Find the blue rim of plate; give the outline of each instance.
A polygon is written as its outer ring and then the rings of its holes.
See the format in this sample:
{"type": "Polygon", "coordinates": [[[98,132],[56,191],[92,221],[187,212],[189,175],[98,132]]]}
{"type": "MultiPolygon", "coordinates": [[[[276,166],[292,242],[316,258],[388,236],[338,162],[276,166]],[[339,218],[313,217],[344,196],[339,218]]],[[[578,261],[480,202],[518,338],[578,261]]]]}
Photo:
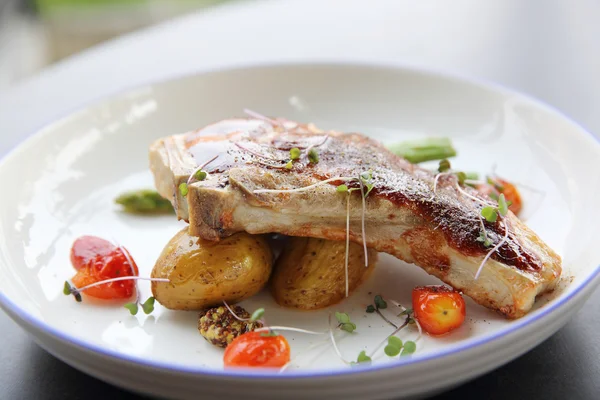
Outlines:
{"type": "MultiPolygon", "coordinates": [[[[189,367],[157,361],[153,361],[107,349],[95,344],[88,343],[81,339],[64,333],[21,309],[3,293],[0,291],[0,307],[6,311],[13,320],[19,319],[28,325],[49,334],[55,339],[67,344],[122,362],[134,364],[148,368],[188,374],[197,374],[225,378],[257,378],[280,379],[328,377],[373,372],[398,368],[402,366],[418,364],[476,348],[514,333],[520,329],[546,317],[554,311],[564,306],[574,297],[582,294],[583,289],[593,289],[588,286],[593,282],[600,283],[600,263],[593,272],[567,295],[556,302],[544,306],[531,314],[513,322],[509,327],[467,343],[444,350],[421,356],[417,355],[381,365],[372,365],[326,371],[288,372],[284,373],[241,370],[218,370],[200,367],[189,367]]],[[[205,71],[198,74],[189,73],[120,90],[110,95],[93,100],[60,115],[43,125],[0,159],[0,167],[10,158],[32,137],[42,133],[46,127],[87,108],[119,96],[137,88],[203,75],[252,69],[313,67],[348,68],[370,68],[391,71],[400,71],[448,80],[506,94],[515,95],[542,109],[559,116],[590,136],[599,144],[600,140],[580,124],[574,121],[559,110],[531,96],[489,81],[438,70],[392,63],[344,62],[308,62],[259,63],[205,71]]]]}

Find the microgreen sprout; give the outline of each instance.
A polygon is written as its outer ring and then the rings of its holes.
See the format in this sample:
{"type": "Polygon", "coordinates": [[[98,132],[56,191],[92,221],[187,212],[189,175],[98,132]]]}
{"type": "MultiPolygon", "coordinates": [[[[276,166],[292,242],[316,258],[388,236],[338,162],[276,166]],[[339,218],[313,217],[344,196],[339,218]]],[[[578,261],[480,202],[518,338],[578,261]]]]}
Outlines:
{"type": "Polygon", "coordinates": [[[386,309],[387,307],[387,303],[383,298],[381,295],[376,295],[374,298],[375,305],[377,309],[386,309]]]}
{"type": "Polygon", "coordinates": [[[179,191],[181,195],[181,196],[185,197],[189,193],[188,184],[184,182],[182,182],[179,186],[179,191]]]}
{"type": "Polygon", "coordinates": [[[308,152],[307,156],[309,160],[309,162],[315,164],[319,162],[319,155],[317,151],[313,148],[311,148],[308,152]]]}
{"type": "Polygon", "coordinates": [[[80,292],[75,287],[71,286],[69,282],[65,281],[64,285],[63,292],[66,295],[70,295],[72,294],[77,302],[82,302],[82,298],[80,292]]]}
{"type": "Polygon", "coordinates": [[[338,326],[340,329],[350,333],[354,332],[356,329],[356,325],[350,321],[350,317],[347,313],[335,312],[335,316],[339,324],[338,326]]]}
{"type": "Polygon", "coordinates": [[[450,170],[451,169],[451,165],[449,160],[448,159],[444,159],[439,162],[438,171],[438,172],[442,173],[450,170]]]}
{"type": "Polygon", "coordinates": [[[290,160],[285,164],[285,168],[287,169],[291,169],[293,168],[293,164],[292,160],[290,160]]]}
{"type": "Polygon", "coordinates": [[[307,147],[305,151],[310,162],[314,163],[318,163],[319,161],[319,156],[315,149],[317,147],[319,147],[325,144],[329,137],[329,134],[325,134],[323,139],[322,142],[307,147]]]}
{"type": "Polygon", "coordinates": [[[349,189],[347,185],[345,184],[341,184],[336,187],[336,191],[340,193],[344,193],[349,191],[349,189]]]}
{"type": "Polygon", "coordinates": [[[292,160],[296,160],[300,159],[301,153],[300,149],[295,147],[290,150],[290,159],[292,160]]]}
{"type": "Polygon", "coordinates": [[[367,306],[366,312],[368,313],[372,313],[374,312],[378,314],[382,319],[390,325],[395,328],[399,327],[391,321],[384,315],[382,314],[380,310],[385,309],[389,306],[388,305],[387,303],[381,295],[376,295],[374,298],[374,305],[371,305],[367,306]]]}
{"type": "Polygon", "coordinates": [[[388,356],[390,357],[394,357],[400,354],[401,350],[402,350],[403,344],[402,340],[395,336],[390,336],[388,339],[388,343],[384,349],[384,353],[388,356]]]}
{"type": "Polygon", "coordinates": [[[351,365],[355,365],[363,363],[371,363],[372,361],[371,357],[370,357],[367,355],[365,350],[362,350],[357,357],[357,361],[355,362],[351,362],[351,365]]]}
{"type": "Polygon", "coordinates": [[[203,181],[206,179],[207,175],[208,174],[204,171],[200,170],[194,174],[194,178],[198,181],[203,181]]]}
{"type": "MultiPolygon", "coordinates": [[[[142,309],[147,315],[152,313],[154,309],[155,299],[154,297],[149,297],[145,302],[141,304],[142,309]]],[[[130,311],[131,315],[135,315],[138,313],[139,309],[139,299],[134,302],[128,303],[124,305],[124,308],[128,309],[130,311]]]]}

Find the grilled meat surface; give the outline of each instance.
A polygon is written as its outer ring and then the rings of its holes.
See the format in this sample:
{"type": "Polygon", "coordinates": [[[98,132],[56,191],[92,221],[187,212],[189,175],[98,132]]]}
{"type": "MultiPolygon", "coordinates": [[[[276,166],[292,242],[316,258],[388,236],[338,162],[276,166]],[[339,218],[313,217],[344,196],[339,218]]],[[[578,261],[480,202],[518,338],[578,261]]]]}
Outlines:
{"type": "Polygon", "coordinates": [[[253,234],[275,232],[287,235],[342,240],[346,238],[346,220],[349,212],[351,240],[358,243],[366,242],[367,246],[417,265],[481,304],[511,318],[519,318],[530,310],[537,295],[554,289],[561,275],[561,258],[511,212],[494,223],[483,222],[479,216],[483,203],[496,204],[469,187],[459,185],[454,175],[440,175],[434,185],[436,175],[393,154],[381,144],[361,134],[332,131],[324,132],[313,126],[280,119],[267,121],[251,118],[224,120],[199,130],[158,140],[150,148],[150,161],[157,188],[164,197],[171,199],[179,217],[189,222],[191,234],[215,240],[243,230],[253,234]],[[483,225],[493,244],[487,248],[479,239],[483,225]],[[496,245],[500,245],[485,264],[479,277],[474,278],[484,258],[496,245]],[[203,170],[209,175],[200,182],[192,176],[204,164],[203,170]],[[288,164],[292,147],[301,150],[300,158],[288,164]],[[355,191],[341,193],[335,188],[343,183],[355,191]],[[311,162],[308,155],[311,149],[318,154],[319,162],[311,162]],[[182,183],[188,183],[186,197],[178,189],[182,183]],[[368,189],[367,183],[372,184],[372,190],[363,197],[368,189]],[[365,230],[364,239],[362,233],[363,217],[365,230]]]}

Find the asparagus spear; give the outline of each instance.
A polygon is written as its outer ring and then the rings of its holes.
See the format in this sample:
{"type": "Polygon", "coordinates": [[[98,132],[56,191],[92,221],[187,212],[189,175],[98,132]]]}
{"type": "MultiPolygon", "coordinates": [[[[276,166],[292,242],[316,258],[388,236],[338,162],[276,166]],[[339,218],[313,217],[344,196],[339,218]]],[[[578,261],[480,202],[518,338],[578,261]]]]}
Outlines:
{"type": "Polygon", "coordinates": [[[427,138],[425,139],[405,141],[400,143],[392,144],[387,146],[390,151],[404,158],[411,163],[419,163],[427,161],[444,159],[456,156],[456,151],[453,147],[449,138],[427,138]]]}
{"type": "Polygon", "coordinates": [[[135,191],[128,192],[121,195],[115,199],[115,203],[123,206],[124,211],[132,213],[173,213],[173,208],[170,202],[159,195],[156,191],[143,189],[135,191]]]}

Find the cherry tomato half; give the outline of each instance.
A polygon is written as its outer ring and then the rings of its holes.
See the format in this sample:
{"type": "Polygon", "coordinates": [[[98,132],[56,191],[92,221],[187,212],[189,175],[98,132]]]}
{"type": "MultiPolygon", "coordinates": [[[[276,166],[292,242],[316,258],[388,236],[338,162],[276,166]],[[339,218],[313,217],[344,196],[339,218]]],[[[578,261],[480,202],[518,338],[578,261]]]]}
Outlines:
{"type": "MultiPolygon", "coordinates": [[[[75,241],[71,250],[71,261],[77,272],[72,281],[75,286],[79,288],[108,279],[125,276],[138,276],[137,266],[125,248],[118,247],[106,240],[92,236],[83,236],[75,241]]],[[[133,296],[135,292],[135,282],[130,280],[104,284],[88,289],[84,293],[90,296],[103,299],[127,299],[133,296]]]]}
{"type": "Polygon", "coordinates": [[[445,334],[461,326],[464,321],[466,313],[465,302],[461,294],[445,286],[425,286],[413,288],[412,297],[414,315],[424,331],[432,335],[440,335],[445,334]]]}
{"type": "Polygon", "coordinates": [[[248,332],[238,337],[230,344],[227,347],[224,354],[224,363],[225,367],[271,367],[275,368],[282,367],[290,361],[290,347],[286,339],[281,335],[270,336],[267,332],[248,332]]]}

